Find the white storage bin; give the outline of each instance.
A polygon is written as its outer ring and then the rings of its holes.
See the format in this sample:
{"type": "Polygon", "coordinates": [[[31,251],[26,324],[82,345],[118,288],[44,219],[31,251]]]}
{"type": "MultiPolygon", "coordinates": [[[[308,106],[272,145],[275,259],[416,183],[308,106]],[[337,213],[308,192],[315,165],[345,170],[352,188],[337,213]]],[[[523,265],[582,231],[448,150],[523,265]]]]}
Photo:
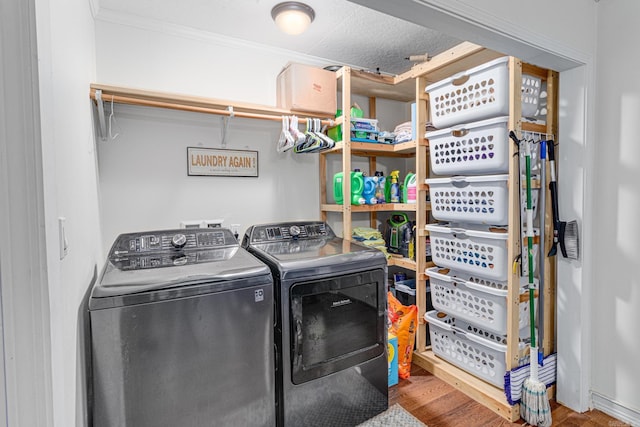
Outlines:
{"type": "Polygon", "coordinates": [[[437,178],[424,180],[429,186],[432,214],[435,219],[443,221],[466,222],[478,224],[508,225],[508,175],[489,175],[487,176],[459,176],[448,178],[437,178]]]}
{"type": "Polygon", "coordinates": [[[538,115],[539,111],[539,102],[541,87],[541,79],[537,77],[525,74],[522,74],[522,89],[521,93],[522,99],[522,104],[521,108],[523,117],[534,117],[538,115]]]}
{"type": "Polygon", "coordinates": [[[455,270],[479,275],[486,278],[502,281],[507,281],[510,269],[507,254],[507,244],[508,234],[506,229],[493,227],[466,225],[464,229],[455,225],[449,226],[434,224],[428,224],[424,227],[429,231],[432,256],[433,263],[441,267],[447,267],[455,270]]]}
{"type": "MultiPolygon", "coordinates": [[[[431,122],[437,128],[442,129],[455,124],[466,123],[509,114],[509,80],[508,57],[502,57],[460,73],[430,85],[425,90],[429,93],[430,103],[431,122]]],[[[538,101],[540,89],[540,81],[536,77],[523,75],[522,82],[522,112],[525,117],[534,116],[538,108],[538,101]]]]}
{"type": "MultiPolygon", "coordinates": [[[[482,278],[478,276],[437,267],[433,267],[426,270],[426,274],[430,277],[430,282],[432,302],[434,308],[473,324],[479,325],[486,329],[506,336],[507,330],[507,307],[508,285],[506,281],[498,281],[482,278]]],[[[519,330],[529,326],[529,306],[528,299],[519,304],[519,330]]],[[[527,288],[520,288],[520,294],[527,294],[527,288]]]]}
{"type": "MultiPolygon", "coordinates": [[[[507,342],[505,336],[492,333],[471,325],[459,319],[434,310],[425,313],[424,319],[429,323],[429,327],[432,349],[435,355],[442,358],[485,381],[490,383],[504,390],[504,376],[507,368],[506,361],[507,342]]],[[[521,343],[518,349],[522,355],[526,350],[525,345],[521,343]]],[[[526,363],[526,358],[522,357],[519,365],[526,363]]]]}
{"type": "Polygon", "coordinates": [[[508,117],[505,116],[453,127],[432,132],[427,132],[425,136],[429,141],[431,165],[431,170],[435,175],[506,173],[509,169],[509,144],[508,117]]]}

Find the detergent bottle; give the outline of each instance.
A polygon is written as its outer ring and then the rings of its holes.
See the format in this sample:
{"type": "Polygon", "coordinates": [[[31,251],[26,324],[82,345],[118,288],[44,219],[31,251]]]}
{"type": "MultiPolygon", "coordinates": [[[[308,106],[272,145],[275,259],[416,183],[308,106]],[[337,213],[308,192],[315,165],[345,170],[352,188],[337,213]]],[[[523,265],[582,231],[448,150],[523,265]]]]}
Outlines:
{"type": "Polygon", "coordinates": [[[363,173],[358,170],[351,173],[351,205],[360,205],[365,204],[365,199],[363,198],[364,182],[364,178],[363,173]]]}
{"type": "Polygon", "coordinates": [[[335,203],[339,205],[343,205],[343,172],[339,172],[334,175],[333,183],[333,187],[335,203]]]}
{"type": "Polygon", "coordinates": [[[361,196],[365,199],[365,203],[370,205],[377,204],[376,193],[376,189],[377,185],[378,177],[364,176],[364,188],[361,196]]]}
{"type": "Polygon", "coordinates": [[[392,171],[389,177],[389,181],[387,187],[389,191],[389,197],[388,199],[390,203],[400,203],[400,190],[398,181],[399,179],[399,171],[395,170],[397,171],[392,171]]]}
{"type": "MultiPolygon", "coordinates": [[[[364,180],[362,172],[356,171],[350,172],[351,186],[351,204],[357,205],[361,205],[365,203],[365,199],[361,196],[364,188],[364,180]]],[[[339,172],[334,175],[334,197],[336,204],[344,204],[343,185],[343,181],[344,177],[343,172],[339,172]]]]}
{"type": "Polygon", "coordinates": [[[385,195],[385,179],[384,175],[382,171],[376,171],[375,174],[377,178],[377,186],[375,196],[376,194],[377,203],[384,203],[386,202],[385,195]]]}
{"type": "Polygon", "coordinates": [[[404,180],[403,195],[403,203],[416,203],[416,174],[412,173],[408,173],[404,180]]]}

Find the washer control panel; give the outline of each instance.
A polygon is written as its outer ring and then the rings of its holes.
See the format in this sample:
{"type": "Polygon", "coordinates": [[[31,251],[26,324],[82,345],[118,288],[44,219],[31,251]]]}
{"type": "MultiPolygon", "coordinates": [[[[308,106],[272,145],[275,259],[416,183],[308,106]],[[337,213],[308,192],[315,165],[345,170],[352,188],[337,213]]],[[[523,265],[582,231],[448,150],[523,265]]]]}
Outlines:
{"type": "Polygon", "coordinates": [[[290,223],[283,223],[254,226],[250,228],[244,238],[244,243],[274,242],[281,241],[299,240],[312,239],[324,237],[335,237],[334,233],[326,223],[322,222],[292,222],[290,223]]]}
{"type": "Polygon", "coordinates": [[[109,257],[119,257],[125,255],[164,252],[210,249],[238,245],[237,241],[230,230],[226,229],[207,230],[209,229],[197,230],[176,229],[142,233],[132,233],[120,235],[111,249],[109,257]]]}

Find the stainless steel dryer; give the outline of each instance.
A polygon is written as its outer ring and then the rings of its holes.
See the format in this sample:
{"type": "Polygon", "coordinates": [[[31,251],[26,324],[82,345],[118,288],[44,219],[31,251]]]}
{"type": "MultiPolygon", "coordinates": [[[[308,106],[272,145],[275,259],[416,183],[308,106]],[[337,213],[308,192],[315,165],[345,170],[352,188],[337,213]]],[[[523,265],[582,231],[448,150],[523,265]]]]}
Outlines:
{"type": "Polygon", "coordinates": [[[253,226],[248,229],[243,240],[243,246],[267,264],[273,272],[276,309],[275,339],[277,350],[276,394],[278,426],[355,426],[388,408],[388,399],[385,314],[387,265],[383,252],[336,237],[330,227],[322,222],[291,222],[253,226]]]}
{"type": "Polygon", "coordinates": [[[89,302],[92,350],[93,426],[126,427],[274,426],[275,421],[274,351],[273,336],[273,281],[268,267],[241,248],[228,229],[186,230],[182,229],[126,234],[119,236],[111,248],[105,268],[93,289],[89,302]]]}

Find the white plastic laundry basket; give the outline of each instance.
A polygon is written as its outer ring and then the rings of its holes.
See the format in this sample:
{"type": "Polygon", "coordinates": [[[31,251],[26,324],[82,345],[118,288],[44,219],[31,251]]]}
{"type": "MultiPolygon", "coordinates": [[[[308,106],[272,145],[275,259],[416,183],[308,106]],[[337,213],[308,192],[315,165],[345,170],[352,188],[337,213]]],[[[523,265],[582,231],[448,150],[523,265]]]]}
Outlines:
{"type": "Polygon", "coordinates": [[[508,175],[490,175],[486,176],[457,176],[449,178],[436,178],[424,180],[429,186],[432,214],[435,219],[443,221],[465,222],[481,224],[504,225],[508,224],[508,175]]]}
{"type": "Polygon", "coordinates": [[[535,117],[539,112],[539,100],[541,88],[541,79],[537,77],[525,74],[522,74],[522,89],[521,93],[522,99],[522,117],[535,117]]]}
{"type": "MultiPolygon", "coordinates": [[[[505,336],[492,333],[441,312],[435,310],[425,313],[424,319],[429,323],[429,327],[432,349],[435,355],[444,359],[485,381],[504,390],[504,376],[506,372],[506,354],[507,348],[505,336]]],[[[522,354],[526,349],[524,344],[519,344],[519,350],[522,354]]],[[[522,358],[519,366],[527,360],[522,358]]]]}
{"type": "Polygon", "coordinates": [[[433,262],[440,267],[447,267],[455,270],[479,275],[488,279],[506,281],[510,270],[507,255],[507,244],[508,234],[506,228],[500,228],[467,224],[464,228],[454,225],[448,226],[428,223],[425,227],[430,235],[430,242],[433,262]]]}
{"type": "Polygon", "coordinates": [[[429,140],[431,167],[432,173],[440,175],[473,174],[507,173],[509,169],[509,146],[510,140],[508,134],[508,117],[505,116],[462,125],[458,125],[445,129],[426,133],[425,137],[429,140]]]}
{"type": "MultiPolygon", "coordinates": [[[[508,115],[509,111],[509,80],[508,57],[502,57],[460,73],[430,85],[425,90],[429,93],[430,103],[431,122],[437,128],[442,129],[455,124],[468,123],[493,117],[508,115]]],[[[540,90],[540,81],[536,77],[523,75],[522,82],[522,112],[525,117],[534,116],[538,108],[538,101],[540,90]]]]}
{"type": "MultiPolygon", "coordinates": [[[[426,274],[430,277],[430,282],[432,302],[434,308],[466,321],[502,335],[507,335],[507,307],[508,285],[506,281],[498,281],[487,279],[474,275],[437,267],[433,267],[426,270],[426,274]]],[[[528,300],[519,303],[519,321],[518,330],[529,326],[529,307],[528,300]]],[[[520,288],[520,294],[527,293],[526,288],[520,288]]]]}

